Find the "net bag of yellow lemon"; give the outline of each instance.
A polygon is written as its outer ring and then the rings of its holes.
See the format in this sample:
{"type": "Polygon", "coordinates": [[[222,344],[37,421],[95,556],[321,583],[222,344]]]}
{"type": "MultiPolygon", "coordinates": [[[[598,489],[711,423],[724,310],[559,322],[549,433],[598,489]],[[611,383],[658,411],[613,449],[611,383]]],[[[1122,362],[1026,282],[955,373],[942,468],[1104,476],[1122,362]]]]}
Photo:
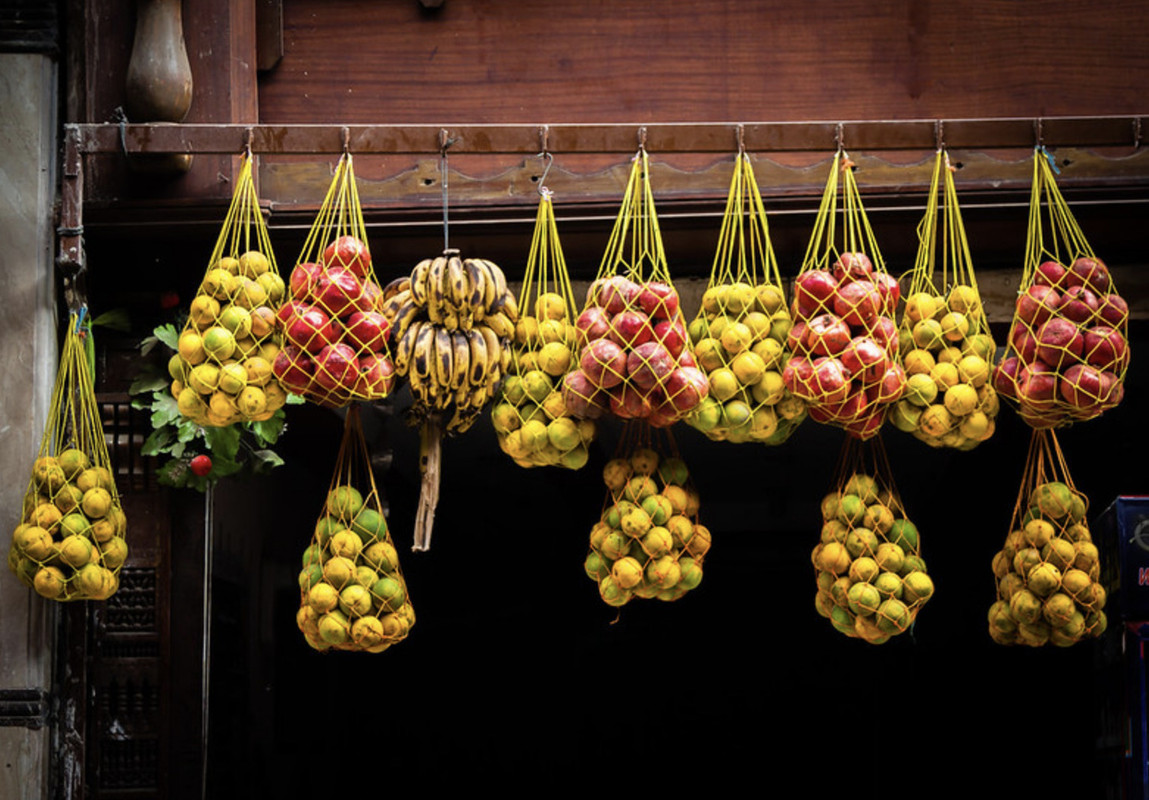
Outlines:
{"type": "Polygon", "coordinates": [[[596,583],[603,602],[618,608],[635,598],[675,601],[700,584],[703,574],[703,562],[712,542],[710,530],[698,522],[700,499],[669,430],[654,429],[644,422],[628,422],[614,457],[604,465],[603,478],[608,490],[600,520],[592,527],[584,569],[588,577],[596,583]]]}
{"type": "Polygon", "coordinates": [[[91,334],[84,309],[70,317],[51,401],[49,415],[24,499],[20,520],[12,535],[8,564],[15,575],[42,596],[56,601],[105,600],[119,588],[119,573],[127,557],[126,520],[116,488],[94,390],[91,360],[91,334]]]}
{"type": "Polygon", "coordinates": [[[713,267],[697,316],[687,327],[696,365],[708,375],[709,393],[685,420],[712,440],[773,445],[784,443],[806,415],[805,403],[784,386],[782,373],[788,359],[787,340],[792,323],[768,229],[764,207],[748,154],[738,153],[713,267]]]}
{"type": "Polygon", "coordinates": [[[379,653],[404,639],[416,621],[394,543],[390,535],[364,441],[358,405],[354,404],[347,411],[344,433],[334,474],[310,543],[303,555],[299,582],[301,600],[296,623],[310,646],[321,651],[330,649],[379,653]]]}
{"type": "Polygon", "coordinates": [[[1024,476],[1003,548],[994,555],[992,565],[998,597],[988,611],[989,636],[999,644],[1038,647],[1048,644],[1064,647],[1101,635],[1108,625],[1104,607],[1108,595],[1102,583],[1098,549],[1092,540],[1087,521],[1088,499],[1075,488],[1054,431],[1038,429],[1032,435],[1024,476]]]}
{"type": "Polygon", "coordinates": [[[833,425],[860,439],[869,439],[879,432],[890,406],[901,397],[905,387],[905,374],[899,361],[895,314],[900,295],[898,281],[888,273],[862,204],[853,172],[853,162],[841,148],[834,156],[813,233],[799,273],[793,282],[791,312],[793,322],[786,347],[792,354],[783,371],[784,384],[794,395],[806,401],[809,416],[817,422],[833,425]],[[842,209],[838,217],[838,184],[842,186],[842,209]]]}
{"type": "Polygon", "coordinates": [[[710,391],[705,373],[698,369],[687,339],[686,325],[677,292],[671,282],[651,188],[648,154],[642,147],[633,159],[627,186],[604,257],[575,324],[580,336],[577,368],[565,374],[562,392],[567,410],[576,417],[594,419],[607,416],[620,420],[643,420],[656,427],[666,427],[687,416],[710,391]]]}
{"type": "Polygon", "coordinates": [[[821,507],[823,523],[819,542],[811,553],[816,575],[815,608],[839,633],[879,645],[911,628],[924,604],[933,596],[934,586],[921,553],[918,529],[907,515],[895,485],[881,437],[865,441],[849,436],[844,444],[837,471],[834,490],[823,497],[821,507]]]}
{"type": "Polygon", "coordinates": [[[281,339],[276,327],[276,314],[285,298],[285,283],[279,274],[252,177],[252,155],[245,153],[231,203],[202,281],[188,307],[188,317],[178,339],[178,350],[169,363],[173,394],[184,417],[202,426],[223,427],[236,423],[267,420],[286,403],[286,393],[273,373],[273,366],[280,352],[281,339]]]}
{"type": "Polygon", "coordinates": [[[345,152],[337,164],[333,179],[288,280],[287,297],[276,316],[277,327],[283,338],[283,345],[273,365],[274,373],[285,388],[320,406],[342,408],[356,400],[369,401],[383,399],[391,393],[396,380],[390,345],[390,322],[383,312],[383,292],[377,280],[368,244],[350,153],[345,152]]]}
{"type": "Polygon", "coordinates": [[[1060,427],[1093,418],[1121,403],[1124,395],[1124,380],[1130,357],[1128,337],[1128,303],[1116,290],[1109,268],[1094,253],[1057,187],[1051,156],[1041,147],[1035,150],[1027,244],[1023,274],[1005,354],[995,372],[994,383],[1000,393],[1015,403],[1022,420],[1035,429],[1060,427]]]}
{"type": "Polygon", "coordinates": [[[551,466],[579,469],[587,462],[589,445],[597,434],[594,420],[576,418],[567,411],[561,392],[564,377],[577,367],[578,332],[574,325],[575,309],[573,294],[556,226],[551,192],[543,187],[522,287],[518,297],[522,310],[516,323],[508,372],[491,411],[491,419],[501,449],[522,467],[551,466]]]}
{"type": "Polygon", "coordinates": [[[962,220],[948,154],[939,149],[936,156],[927,209],[919,228],[919,246],[899,331],[899,347],[906,378],[905,393],[889,412],[892,425],[935,447],[969,450],[992,436],[1000,403],[991,379],[996,347],[982,305],[962,220]],[[944,203],[939,207],[939,185],[944,192],[944,203]]]}

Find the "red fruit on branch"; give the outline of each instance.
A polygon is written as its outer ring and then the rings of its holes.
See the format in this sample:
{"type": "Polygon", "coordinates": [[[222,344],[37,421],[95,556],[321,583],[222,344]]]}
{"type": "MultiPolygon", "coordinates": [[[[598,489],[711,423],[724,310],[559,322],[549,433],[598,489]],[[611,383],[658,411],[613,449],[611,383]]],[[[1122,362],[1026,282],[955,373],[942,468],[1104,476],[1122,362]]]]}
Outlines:
{"type": "Polygon", "coordinates": [[[199,477],[203,477],[209,474],[212,468],[212,461],[209,456],[200,454],[192,458],[190,462],[190,468],[193,473],[199,477]]]}

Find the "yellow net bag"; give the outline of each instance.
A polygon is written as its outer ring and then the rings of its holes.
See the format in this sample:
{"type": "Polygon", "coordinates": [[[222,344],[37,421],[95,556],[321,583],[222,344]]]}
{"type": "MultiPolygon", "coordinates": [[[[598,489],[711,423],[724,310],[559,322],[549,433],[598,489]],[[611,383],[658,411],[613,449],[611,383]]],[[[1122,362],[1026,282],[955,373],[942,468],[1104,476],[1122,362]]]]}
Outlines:
{"type": "Polygon", "coordinates": [[[588,448],[597,433],[594,420],[574,418],[566,409],[561,389],[565,376],[577,367],[575,359],[578,344],[573,293],[557,230],[551,193],[543,187],[519,301],[524,306],[515,327],[510,365],[498,399],[491,411],[491,417],[501,449],[523,467],[552,466],[579,469],[588,461],[588,448]]]}
{"type": "Polygon", "coordinates": [[[604,466],[603,477],[608,491],[600,521],[593,526],[583,570],[598,584],[600,596],[609,606],[620,607],[636,597],[675,601],[701,583],[703,562],[712,542],[710,530],[698,522],[699,496],[669,430],[658,431],[643,423],[632,423],[627,425],[616,455],[604,466]]]}
{"type": "Polygon", "coordinates": [[[126,520],[117,491],[95,396],[93,378],[84,340],[92,336],[78,313],[71,315],[51,400],[49,415],[24,499],[20,523],[14,528],[8,564],[21,581],[45,598],[60,601],[92,599],[105,600],[118,589],[120,570],[127,557],[126,520]]]}
{"type": "Polygon", "coordinates": [[[1087,525],[1088,499],[1075,488],[1054,431],[1039,429],[1033,431],[1023,480],[1011,521],[1011,530],[1002,549],[995,554],[992,563],[998,598],[988,611],[989,635],[998,644],[1037,647],[1047,644],[1064,647],[1102,634],[1108,625],[1104,609],[1107,593],[1100,580],[1099,553],[1087,525]]]}
{"type": "Polygon", "coordinates": [[[1093,252],[1057,187],[1049,154],[1041,147],[1035,153],[1025,265],[1006,353],[995,373],[995,385],[1000,393],[1016,403],[1019,415],[1034,429],[1061,427],[1093,418],[1120,403],[1124,394],[1124,377],[1129,363],[1128,304],[1117,292],[1108,268],[1093,252]]]}
{"type": "Polygon", "coordinates": [[[634,158],[623,200],[601,265],[576,322],[581,338],[578,368],[565,375],[562,394],[568,411],[578,418],[593,418],[609,415],[621,420],[644,420],[656,427],[667,427],[694,410],[710,390],[706,375],[698,368],[687,342],[686,326],[677,293],[669,275],[649,177],[649,160],[644,148],[634,158]]]}
{"type": "Polygon", "coordinates": [[[276,315],[285,296],[286,286],[279,274],[254,185],[250,152],[244,158],[231,203],[202,281],[188,307],[188,318],[178,340],[178,352],[170,367],[174,380],[172,392],[184,417],[202,426],[223,427],[234,423],[267,420],[286,402],[286,394],[271,369],[280,351],[281,336],[276,326],[276,315]]]}
{"type": "Polygon", "coordinates": [[[416,620],[397,555],[382,508],[362,430],[358,406],[353,404],[348,410],[335,472],[309,547],[304,551],[299,579],[301,600],[296,622],[309,645],[320,651],[331,649],[378,653],[405,639],[416,620]]]}
{"type": "Polygon", "coordinates": [[[907,376],[905,393],[890,411],[891,424],[932,446],[969,450],[992,436],[1000,403],[991,380],[996,348],[984,311],[958,203],[949,156],[941,149],[937,153],[926,213],[919,227],[919,248],[899,330],[901,361],[907,376]],[[939,184],[943,190],[944,203],[938,207],[939,184]],[[940,271],[940,285],[934,281],[940,271]]]}
{"type": "Polygon", "coordinates": [[[900,295],[897,279],[888,274],[864,210],[853,172],[853,163],[841,149],[835,155],[802,267],[793,284],[792,318],[788,347],[792,354],[783,372],[785,387],[807,403],[809,416],[816,421],[841,427],[852,436],[867,440],[878,433],[890,406],[902,396],[906,377],[898,358],[898,339],[895,315],[900,295]],[[842,189],[841,231],[837,230],[839,176],[842,189]]]}
{"type": "Polygon", "coordinates": [[[389,343],[390,323],[382,312],[383,293],[375,275],[356,186],[351,154],[344,153],[337,165],[332,182],[289,279],[288,297],[277,316],[285,343],[273,365],[275,374],[287,389],[325,407],[345,407],[354,400],[376,401],[389,395],[396,381],[389,343]]]}
{"type": "Polygon", "coordinates": [[[748,155],[742,151],[736,160],[713,268],[697,315],[687,328],[695,360],[709,379],[709,394],[687,417],[685,421],[714,441],[783,443],[806,416],[805,403],[784,386],[782,373],[790,354],[785,347],[792,323],[769,233],[764,206],[748,155]]]}
{"type": "Polygon", "coordinates": [[[894,483],[881,437],[864,442],[851,437],[846,440],[839,463],[835,489],[821,501],[823,524],[820,541],[811,553],[817,582],[815,607],[840,633],[879,645],[910,628],[924,604],[933,596],[934,587],[921,554],[918,529],[907,515],[894,483]]]}

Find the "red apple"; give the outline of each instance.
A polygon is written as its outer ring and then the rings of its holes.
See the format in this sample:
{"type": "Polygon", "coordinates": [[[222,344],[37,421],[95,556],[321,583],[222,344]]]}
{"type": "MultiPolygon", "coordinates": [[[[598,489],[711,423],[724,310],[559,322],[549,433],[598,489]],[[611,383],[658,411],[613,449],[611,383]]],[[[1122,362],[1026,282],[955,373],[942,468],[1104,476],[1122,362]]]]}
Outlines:
{"type": "Polygon", "coordinates": [[[901,295],[900,286],[896,277],[884,272],[874,274],[872,280],[877,286],[883,301],[881,314],[892,319],[896,317],[897,310],[901,295]]]}
{"type": "Polygon", "coordinates": [[[1091,319],[1099,309],[1099,302],[1096,294],[1084,285],[1069,287],[1063,294],[1060,305],[1058,310],[1060,314],[1071,321],[1080,325],[1085,323],[1091,319]]]}
{"type": "Polygon", "coordinates": [[[654,338],[654,331],[649,318],[645,313],[638,311],[624,310],[614,315],[610,321],[610,327],[609,338],[622,347],[631,349],[654,338]]]}
{"type": "Polygon", "coordinates": [[[627,359],[627,379],[643,390],[650,390],[663,383],[670,373],[678,367],[674,358],[660,343],[651,341],[639,345],[632,350],[627,359]]]}
{"type": "Polygon", "coordinates": [[[995,366],[993,374],[993,388],[1001,395],[1013,399],[1017,399],[1017,386],[1016,381],[1018,372],[1020,368],[1020,362],[1018,356],[1009,356],[995,366]]]}
{"type": "Polygon", "coordinates": [[[897,327],[892,316],[880,315],[862,328],[874,339],[877,344],[885,350],[891,358],[898,352],[899,339],[897,327]]]}
{"type": "Polygon", "coordinates": [[[650,319],[673,319],[679,308],[679,298],[677,292],[668,284],[658,281],[650,281],[642,284],[636,299],[637,304],[650,319]]]}
{"type": "Polygon", "coordinates": [[[1044,323],[1037,331],[1036,357],[1054,369],[1080,361],[1083,350],[1084,339],[1079,327],[1068,320],[1058,318],[1053,318],[1044,323]]]}
{"type": "Polygon", "coordinates": [[[854,326],[861,326],[876,318],[884,305],[883,300],[875,284],[869,280],[859,279],[840,286],[834,298],[834,311],[847,323],[854,326]]]}
{"type": "Polygon", "coordinates": [[[1062,398],[1077,409],[1082,411],[1096,409],[1106,398],[1103,394],[1102,378],[1098,370],[1090,366],[1082,364],[1075,364],[1066,369],[1059,383],[1059,391],[1062,398]]]}
{"type": "Polygon", "coordinates": [[[806,352],[821,356],[836,356],[843,352],[851,341],[851,331],[846,322],[833,314],[822,314],[811,319],[807,325],[803,344],[803,348],[806,352]]]}
{"type": "Polygon", "coordinates": [[[889,364],[878,380],[870,383],[866,386],[866,392],[867,398],[871,404],[887,404],[895,402],[901,398],[904,392],[907,378],[903,367],[897,364],[889,364]]]}
{"type": "Polygon", "coordinates": [[[295,394],[303,394],[311,387],[315,374],[315,364],[306,354],[294,345],[287,344],[278,352],[272,366],[274,374],[283,386],[295,394]]]}
{"type": "Polygon", "coordinates": [[[315,383],[326,391],[345,393],[351,391],[357,383],[359,366],[355,350],[347,344],[337,343],[323,348],[315,359],[316,368],[315,383]]]}
{"type": "Polygon", "coordinates": [[[1066,272],[1066,268],[1058,262],[1050,260],[1040,263],[1036,269],[1034,275],[1033,282],[1038,285],[1057,288],[1061,286],[1063,280],[1066,272]]]}
{"type": "Polygon", "coordinates": [[[621,383],[626,373],[627,361],[627,353],[617,344],[609,339],[598,339],[591,342],[584,348],[580,357],[580,368],[588,379],[598,388],[610,388],[621,383]]]}
{"type": "Polygon", "coordinates": [[[1048,409],[1055,398],[1057,387],[1057,375],[1056,371],[1044,363],[1039,361],[1022,366],[1017,375],[1017,399],[1023,405],[1027,405],[1036,410],[1048,409]]]}
{"type": "Polygon", "coordinates": [[[648,417],[653,412],[653,407],[647,394],[634,386],[625,384],[616,388],[611,392],[610,409],[612,414],[621,419],[642,419],[648,417]]]}
{"type": "Polygon", "coordinates": [[[363,309],[369,306],[369,302],[364,301],[362,286],[356,276],[350,269],[336,266],[326,268],[319,276],[314,285],[312,295],[316,305],[321,306],[332,318],[342,316],[351,309],[363,309]]]}
{"type": "Polygon", "coordinates": [[[1034,328],[1050,318],[1060,305],[1061,299],[1059,293],[1051,287],[1038,284],[1033,284],[1016,301],[1016,316],[1034,328]]]}
{"type": "Polygon", "coordinates": [[[1086,363],[1099,369],[1121,370],[1128,364],[1128,348],[1126,339],[1120,332],[1110,327],[1098,325],[1086,330],[1083,335],[1083,356],[1086,363]]]}
{"type": "Polygon", "coordinates": [[[601,389],[593,383],[587,375],[577,368],[568,373],[563,379],[562,392],[565,408],[571,415],[581,418],[596,419],[602,416],[609,406],[609,397],[606,391],[601,389]]]}
{"type": "Polygon", "coordinates": [[[860,388],[852,388],[841,402],[827,404],[821,407],[830,420],[837,422],[850,422],[859,418],[867,409],[868,400],[864,391],[860,388]]]}
{"type": "Polygon", "coordinates": [[[680,367],[669,374],[663,384],[663,388],[668,402],[677,410],[680,416],[687,414],[706,398],[709,392],[709,381],[705,373],[694,367],[680,367]]]}
{"type": "Polygon", "coordinates": [[[1015,324],[1011,330],[1009,341],[1014,351],[1023,363],[1030,363],[1036,358],[1037,346],[1037,340],[1035,334],[1023,324],[1015,324]]]}
{"type": "Polygon", "coordinates": [[[604,338],[610,331],[610,318],[602,308],[592,305],[583,310],[576,320],[575,325],[582,335],[581,343],[584,344],[595,339],[604,338]]]}
{"type": "Polygon", "coordinates": [[[875,406],[864,412],[861,417],[843,426],[848,433],[857,438],[864,440],[871,438],[876,435],[883,424],[888,411],[888,406],[875,406]]]}
{"type": "Polygon", "coordinates": [[[321,309],[303,304],[297,304],[284,325],[284,334],[289,343],[293,344],[311,354],[316,354],[326,347],[337,341],[339,334],[338,328],[321,309]]]}
{"type": "Polygon", "coordinates": [[[1128,318],[1128,304],[1119,294],[1112,293],[1099,295],[1098,316],[1112,326],[1119,329],[1125,325],[1128,318]]]}
{"type": "Polygon", "coordinates": [[[839,359],[830,357],[820,357],[813,360],[813,375],[811,379],[811,387],[813,391],[813,398],[815,402],[829,405],[842,402],[847,396],[851,387],[845,368],[839,359]]]}
{"type": "Polygon", "coordinates": [[[663,319],[654,326],[654,340],[663,344],[670,353],[672,357],[677,358],[684,352],[687,339],[686,327],[680,316],[673,319],[663,319]]]}
{"type": "Polygon", "coordinates": [[[803,321],[794,323],[787,335],[786,340],[786,349],[794,354],[801,355],[807,355],[811,354],[805,342],[808,333],[809,327],[807,322],[803,321]]]}
{"type": "Polygon", "coordinates": [[[859,252],[843,252],[834,263],[832,270],[834,276],[840,283],[858,280],[870,280],[874,270],[871,260],[866,254],[859,252]]]}
{"type": "Polygon", "coordinates": [[[623,276],[613,276],[608,278],[597,280],[590,286],[591,299],[594,304],[604,308],[609,316],[613,316],[631,307],[634,303],[640,290],[639,286],[623,276]]]}
{"type": "Polygon", "coordinates": [[[887,361],[887,352],[870,337],[865,335],[853,338],[843,350],[839,356],[851,379],[857,379],[865,372],[876,366],[884,366],[887,361]]]}
{"type": "Polygon", "coordinates": [[[1082,256],[1076,259],[1071,263],[1066,276],[1069,285],[1084,285],[1090,289],[1096,294],[1104,294],[1111,291],[1111,276],[1107,267],[1099,258],[1082,256]]]}
{"type": "Polygon", "coordinates": [[[825,270],[815,269],[799,274],[794,281],[794,301],[797,313],[793,314],[795,320],[804,320],[812,315],[832,310],[832,302],[837,290],[838,282],[831,273],[825,270]]]}
{"type": "Polygon", "coordinates": [[[384,397],[390,394],[394,387],[396,380],[393,362],[389,357],[376,353],[372,353],[358,359],[358,377],[355,387],[355,393],[370,398],[377,398],[384,397]]]}
{"type": "Polygon", "coordinates": [[[300,300],[309,298],[315,284],[323,270],[322,265],[314,262],[305,262],[296,265],[289,276],[289,285],[292,298],[300,300]]]}
{"type": "Polygon", "coordinates": [[[689,348],[684,348],[678,358],[678,366],[684,367],[697,368],[697,362],[692,350],[689,348]]]}
{"type": "Polygon", "coordinates": [[[360,352],[368,351],[372,352],[381,350],[384,346],[390,327],[390,323],[383,314],[373,311],[356,311],[349,316],[346,331],[346,340],[358,348],[360,352]]]}
{"type": "Polygon", "coordinates": [[[368,278],[362,282],[362,301],[358,306],[359,310],[366,311],[382,311],[383,301],[383,291],[373,279],[368,278]]]}
{"type": "Polygon", "coordinates": [[[812,360],[803,356],[793,356],[787,362],[783,370],[782,376],[785,387],[792,393],[807,399],[813,395],[813,389],[812,382],[814,369],[812,360]]]}
{"type": "Polygon", "coordinates": [[[366,278],[371,268],[371,255],[365,243],[356,237],[348,235],[338,236],[325,250],[322,259],[324,265],[328,267],[337,266],[349,269],[353,273],[360,279],[366,278]]]}

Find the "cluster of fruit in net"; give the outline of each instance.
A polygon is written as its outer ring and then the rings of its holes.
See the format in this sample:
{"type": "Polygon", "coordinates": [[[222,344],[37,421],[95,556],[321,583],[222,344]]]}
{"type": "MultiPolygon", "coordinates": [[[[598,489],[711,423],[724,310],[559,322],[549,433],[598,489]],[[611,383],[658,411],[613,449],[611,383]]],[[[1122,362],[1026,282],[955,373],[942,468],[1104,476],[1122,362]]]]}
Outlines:
{"type": "Polygon", "coordinates": [[[662,456],[649,446],[634,448],[628,455],[612,459],[604,466],[603,477],[609,493],[600,521],[594,525],[590,534],[590,549],[583,564],[587,576],[597,583],[602,600],[612,606],[622,606],[635,597],[675,601],[701,583],[703,560],[711,545],[710,530],[697,522],[699,499],[684,462],[677,456],[662,456]]]}
{"type": "Polygon", "coordinates": [[[904,394],[891,410],[890,421],[896,427],[933,446],[969,450],[992,436],[1001,404],[991,381],[995,345],[986,322],[978,290],[973,285],[953,285],[944,296],[928,291],[915,292],[907,296],[899,334],[902,365],[907,376],[904,394]]]}
{"type": "Polygon", "coordinates": [[[296,622],[309,645],[318,650],[334,649],[377,653],[404,639],[415,622],[415,617],[397,555],[374,489],[366,498],[353,485],[341,484],[330,489],[310,545],[304,552],[299,580],[301,600],[296,622]]]}
{"type": "Polygon", "coordinates": [[[994,555],[992,564],[997,586],[997,599],[988,612],[989,632],[994,641],[1006,645],[1020,644],[1035,647],[1051,644],[1065,647],[1087,638],[1100,636],[1108,626],[1104,609],[1107,593],[1100,581],[1099,550],[1093,542],[1086,520],[1087,499],[1065,482],[1055,480],[1038,483],[1026,499],[1024,511],[1007,537],[1003,548],[994,555]]]}
{"type": "Polygon", "coordinates": [[[20,521],[13,532],[9,555],[9,566],[22,582],[46,598],[63,601],[84,599],[105,600],[118,589],[119,571],[127,557],[126,520],[109,469],[96,463],[81,449],[70,447],[53,456],[40,456],[33,464],[31,480],[25,497],[20,521]]]}
{"type": "Polygon", "coordinates": [[[408,380],[413,396],[412,419],[418,421],[432,414],[451,412],[446,427],[450,432],[463,432],[472,425],[497,388],[511,361],[510,340],[519,316],[518,303],[500,267],[487,259],[461,258],[457,250],[449,249],[439,256],[421,260],[398,290],[385,304],[385,312],[392,325],[396,373],[408,380]]]}
{"type": "Polygon", "coordinates": [[[812,551],[817,587],[815,607],[840,633],[880,645],[910,628],[922,607],[933,596],[934,586],[921,556],[918,529],[907,517],[896,493],[869,474],[855,472],[835,491],[825,496],[821,503],[823,523],[820,541],[812,551]]]}

